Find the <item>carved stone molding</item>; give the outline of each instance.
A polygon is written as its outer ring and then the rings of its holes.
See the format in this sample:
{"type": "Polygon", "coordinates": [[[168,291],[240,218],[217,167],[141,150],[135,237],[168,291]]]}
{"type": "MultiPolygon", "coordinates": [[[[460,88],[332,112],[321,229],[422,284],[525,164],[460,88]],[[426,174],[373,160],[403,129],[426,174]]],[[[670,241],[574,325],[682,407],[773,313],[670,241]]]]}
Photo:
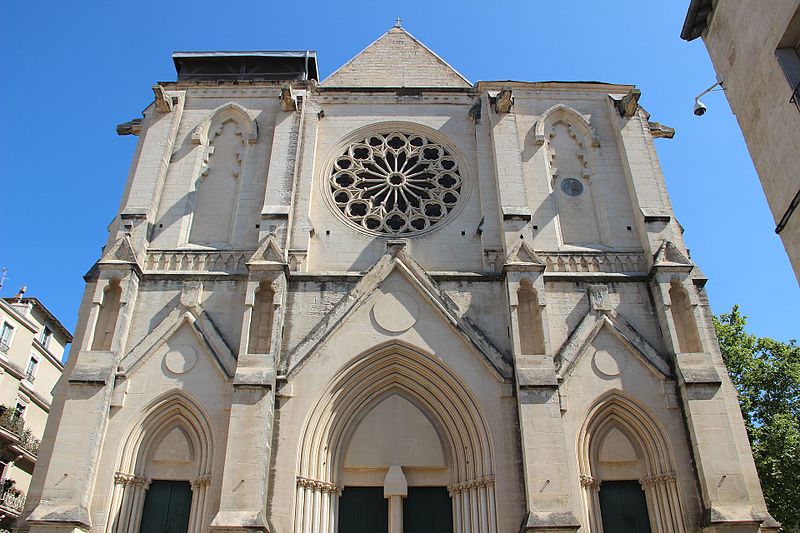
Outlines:
{"type": "Polygon", "coordinates": [[[545,272],[587,273],[633,273],[644,274],[646,270],[644,256],[640,253],[622,253],[594,251],[578,252],[549,252],[536,250],[537,258],[545,263],[545,272]]]}
{"type": "Polygon", "coordinates": [[[644,487],[648,487],[662,484],[676,480],[676,476],[674,472],[669,472],[667,473],[659,474],[645,477],[639,480],[640,484],[644,487]]]}
{"type": "Polygon", "coordinates": [[[247,251],[225,250],[154,250],[146,254],[144,270],[151,272],[192,273],[213,273],[246,274],[246,264],[252,253],[251,249],[247,251]]]}
{"type": "Polygon", "coordinates": [[[191,481],[191,487],[193,491],[199,488],[208,487],[211,483],[211,474],[204,474],[195,479],[191,481]]]}
{"type": "Polygon", "coordinates": [[[129,485],[147,488],[150,483],[150,479],[139,476],[132,474],[120,472],[116,472],[114,475],[114,483],[118,485],[129,485]]]}
{"type": "Polygon", "coordinates": [[[323,481],[314,480],[306,477],[298,476],[297,479],[297,486],[317,492],[335,494],[341,496],[343,488],[334,483],[323,481]]]}
{"type": "Polygon", "coordinates": [[[452,496],[483,487],[493,487],[495,480],[494,476],[489,476],[469,481],[452,484],[447,486],[448,493],[452,496]]]}

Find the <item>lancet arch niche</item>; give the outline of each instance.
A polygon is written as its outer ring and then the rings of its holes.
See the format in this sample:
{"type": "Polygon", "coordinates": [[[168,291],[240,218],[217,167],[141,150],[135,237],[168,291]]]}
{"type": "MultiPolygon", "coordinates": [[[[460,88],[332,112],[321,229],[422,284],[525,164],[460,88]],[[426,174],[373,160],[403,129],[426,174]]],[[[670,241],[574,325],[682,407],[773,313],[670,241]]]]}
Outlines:
{"type": "Polygon", "coordinates": [[[536,125],[536,141],[545,145],[553,195],[558,218],[561,239],[563,244],[591,247],[604,244],[605,238],[598,214],[596,194],[593,184],[590,160],[592,150],[598,145],[596,136],[588,122],[575,110],[562,104],[554,106],[546,111],[536,125]]]}
{"type": "Polygon", "coordinates": [[[208,521],[208,490],[212,468],[212,435],[207,416],[196,402],[183,392],[174,389],[149,404],[132,427],[122,447],[114,480],[114,487],[106,533],[118,533],[132,531],[170,531],[174,529],[197,533],[204,530],[208,521]]]}
{"type": "Polygon", "coordinates": [[[249,145],[257,141],[257,125],[239,104],[229,103],[219,108],[201,122],[192,134],[192,142],[201,145],[199,170],[194,180],[187,209],[190,218],[188,238],[188,243],[219,247],[227,247],[242,239],[235,233],[236,219],[240,216],[252,217],[253,213],[241,213],[240,196],[241,183],[249,145]]]}
{"type": "Polygon", "coordinates": [[[369,531],[389,531],[388,522],[404,524],[404,531],[472,533],[493,533],[497,532],[494,487],[494,457],[488,426],[475,400],[464,384],[443,364],[431,355],[404,344],[391,343],[362,356],[337,374],[311,411],[301,441],[296,494],[294,533],[337,533],[355,509],[362,523],[368,518],[376,523],[369,531]],[[436,524],[422,524],[418,504],[434,511],[426,519],[436,516],[436,524]]]}

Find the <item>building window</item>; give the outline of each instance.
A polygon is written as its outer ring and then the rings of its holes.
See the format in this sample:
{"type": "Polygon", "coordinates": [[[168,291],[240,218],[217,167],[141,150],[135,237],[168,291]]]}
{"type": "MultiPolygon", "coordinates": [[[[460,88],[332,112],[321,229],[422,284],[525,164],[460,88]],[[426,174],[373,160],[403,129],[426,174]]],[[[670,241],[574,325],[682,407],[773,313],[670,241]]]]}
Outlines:
{"type": "Polygon", "coordinates": [[[444,220],[456,207],[464,193],[461,171],[451,151],[441,144],[417,134],[386,131],[361,138],[347,146],[333,162],[328,181],[331,201],[349,223],[373,234],[408,235],[426,231],[444,220]]]}
{"type": "Polygon", "coordinates": [[[798,8],[787,28],[775,52],[776,57],[787,79],[792,91],[790,102],[794,103],[800,111],[800,8],[798,8]]]}
{"type": "Polygon", "coordinates": [[[40,334],[39,340],[42,345],[47,349],[49,348],[49,344],[52,337],[52,332],[46,325],[40,334]]]}
{"type": "Polygon", "coordinates": [[[4,322],[0,331],[0,352],[7,353],[11,344],[11,340],[13,335],[14,327],[7,322],[4,322]]]}
{"type": "Polygon", "coordinates": [[[32,383],[35,379],[38,367],[38,363],[39,363],[38,359],[35,355],[31,355],[26,368],[25,375],[25,379],[32,383]]]}
{"type": "Polygon", "coordinates": [[[23,419],[26,411],[27,405],[21,402],[17,402],[15,409],[14,417],[18,419],[23,419]]]}

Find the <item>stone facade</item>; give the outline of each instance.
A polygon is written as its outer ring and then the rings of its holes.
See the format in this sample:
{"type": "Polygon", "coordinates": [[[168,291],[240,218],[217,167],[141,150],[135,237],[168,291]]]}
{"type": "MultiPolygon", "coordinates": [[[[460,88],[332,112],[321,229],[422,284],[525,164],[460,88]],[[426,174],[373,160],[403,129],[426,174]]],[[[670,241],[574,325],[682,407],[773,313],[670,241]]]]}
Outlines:
{"type": "Polygon", "coordinates": [[[649,122],[634,86],[591,83],[468,82],[402,28],[395,27],[326,80],[181,80],[156,86],[156,100],[143,114],[138,145],[122,202],[103,256],[89,274],[74,347],[53,421],[48,427],[22,531],[139,531],[159,482],[191,483],[191,505],[185,509],[188,531],[336,532],[352,515],[354,495],[380,489],[387,530],[400,531],[421,486],[443,495],[448,517],[444,530],[468,533],[531,531],[603,531],[604,487],[632,480],[654,532],[776,530],[766,509],[739,410],[714,335],[702,274],[688,257],[652,143],[665,130],[649,122]]]}
{"type": "Polygon", "coordinates": [[[23,288],[16,297],[0,299],[0,531],[4,531],[22,511],[39,452],[39,448],[53,400],[52,391],[62,374],[65,349],[72,339],[71,334],[37,298],[22,297],[23,288]]]}
{"type": "Polygon", "coordinates": [[[796,0],[778,0],[767,5],[733,0],[692,0],[681,37],[688,40],[702,37],[731,107],[739,123],[776,224],[775,230],[781,238],[797,278],[800,283],[800,156],[800,2],[796,0]]]}

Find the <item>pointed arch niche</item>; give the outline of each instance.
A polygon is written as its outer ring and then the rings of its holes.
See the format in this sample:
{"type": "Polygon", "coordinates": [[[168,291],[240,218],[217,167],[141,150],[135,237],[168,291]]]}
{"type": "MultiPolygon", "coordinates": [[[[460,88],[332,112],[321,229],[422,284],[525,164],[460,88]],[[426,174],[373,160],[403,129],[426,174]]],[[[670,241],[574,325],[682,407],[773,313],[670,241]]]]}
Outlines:
{"type": "Polygon", "coordinates": [[[543,325],[541,308],[537,292],[529,279],[523,279],[520,283],[517,295],[518,308],[517,306],[519,336],[521,353],[525,355],[546,354],[543,325]]]}
{"type": "Polygon", "coordinates": [[[111,350],[113,337],[121,305],[122,293],[120,280],[112,279],[103,291],[102,301],[99,306],[99,310],[95,324],[91,348],[94,351],[107,351],[111,350]]]}
{"type": "Polygon", "coordinates": [[[188,237],[188,243],[219,247],[230,246],[237,238],[235,232],[236,220],[239,215],[239,194],[248,145],[257,141],[257,125],[242,106],[234,103],[229,103],[217,109],[198,126],[192,135],[192,142],[201,145],[201,158],[198,174],[194,180],[187,208],[190,219],[188,237]]]}
{"type": "Polygon", "coordinates": [[[149,404],[135,423],[123,445],[114,480],[114,487],[106,532],[113,533],[139,531],[147,492],[153,480],[190,483],[192,492],[188,526],[188,533],[198,533],[204,530],[208,520],[208,488],[210,484],[212,467],[212,435],[207,416],[196,402],[183,392],[175,390],[167,393],[149,404]]]}
{"type": "Polygon", "coordinates": [[[579,468],[585,514],[584,519],[589,533],[600,533],[604,532],[600,495],[604,482],[638,481],[644,492],[648,517],[651,531],[662,533],[685,533],[685,528],[676,479],[672,449],[660,424],[631,398],[620,391],[614,390],[600,397],[589,410],[586,422],[580,432],[578,442],[579,468]]]}
{"type": "Polygon", "coordinates": [[[697,326],[694,314],[694,309],[688,292],[681,284],[679,280],[672,280],[670,284],[669,294],[670,302],[670,310],[672,317],[678,344],[676,352],[687,353],[685,352],[697,353],[703,351],[697,326]]]}
{"type": "Polygon", "coordinates": [[[296,491],[294,533],[337,533],[339,498],[353,483],[362,484],[369,475],[387,490],[390,478],[386,471],[397,472],[396,466],[405,467],[409,485],[413,485],[415,475],[426,484],[447,485],[452,511],[453,531],[457,533],[496,533],[493,454],[489,430],[476,402],[467,389],[443,364],[431,356],[404,344],[390,343],[356,359],[355,363],[339,372],[314,406],[306,423],[301,443],[296,491]],[[383,418],[391,413],[400,416],[395,421],[399,427],[414,426],[415,435],[400,437],[403,431],[389,429],[389,437],[382,432],[383,418]],[[369,447],[369,442],[378,439],[382,442],[394,434],[406,446],[369,447]]]}
{"type": "Polygon", "coordinates": [[[270,347],[272,336],[275,292],[270,281],[262,281],[259,286],[253,298],[253,302],[247,353],[260,354],[265,354],[270,352],[270,347]]]}
{"type": "Polygon", "coordinates": [[[570,107],[560,104],[547,109],[536,125],[535,134],[536,141],[546,147],[546,158],[551,179],[551,188],[556,208],[562,243],[566,245],[573,245],[590,247],[603,244],[605,239],[598,215],[596,196],[591,178],[590,151],[599,144],[592,128],[583,116],[570,107]]]}

